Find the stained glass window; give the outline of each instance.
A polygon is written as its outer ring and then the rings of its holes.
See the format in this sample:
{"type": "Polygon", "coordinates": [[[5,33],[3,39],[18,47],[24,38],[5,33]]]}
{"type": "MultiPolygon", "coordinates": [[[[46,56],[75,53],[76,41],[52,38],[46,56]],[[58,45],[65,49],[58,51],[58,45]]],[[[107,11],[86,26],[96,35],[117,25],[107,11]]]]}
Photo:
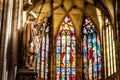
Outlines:
{"type": "Polygon", "coordinates": [[[103,56],[104,60],[103,59],[104,63],[104,76],[106,80],[109,76],[110,76],[116,72],[116,59],[115,48],[114,33],[113,29],[114,27],[113,28],[110,21],[105,14],[98,9],[96,7],[97,17],[98,15],[98,20],[100,25],[98,26],[100,26],[100,30],[102,34],[101,40],[103,40],[103,52],[104,52],[103,56]]]}
{"type": "Polygon", "coordinates": [[[38,77],[43,80],[48,80],[48,60],[49,62],[48,58],[49,52],[48,53],[49,49],[49,28],[50,24],[49,19],[51,18],[47,18],[43,24],[40,28],[39,32],[42,36],[41,41],[40,45],[41,43],[40,52],[37,56],[36,64],[37,62],[36,67],[36,69],[38,73],[38,77]]]}
{"type": "Polygon", "coordinates": [[[56,80],[76,80],[76,65],[75,67],[76,63],[76,41],[74,29],[73,25],[69,17],[65,17],[65,18],[61,25],[59,31],[58,29],[58,33],[56,39],[56,80]]]}
{"type": "Polygon", "coordinates": [[[93,22],[90,18],[86,17],[84,17],[83,28],[82,26],[83,36],[83,80],[96,80],[101,79],[101,57],[100,46],[100,42],[99,35],[98,35],[96,30],[95,27],[94,23],[93,22]]]}
{"type": "Polygon", "coordinates": [[[116,72],[116,61],[115,48],[115,44],[113,32],[113,29],[111,25],[109,20],[107,20],[109,19],[105,17],[105,30],[103,31],[104,35],[103,33],[104,37],[104,57],[105,61],[104,59],[105,62],[103,63],[107,63],[104,65],[108,65],[104,67],[106,72],[108,73],[105,75],[105,78],[107,78],[107,77],[112,75],[112,74],[116,72]]]}

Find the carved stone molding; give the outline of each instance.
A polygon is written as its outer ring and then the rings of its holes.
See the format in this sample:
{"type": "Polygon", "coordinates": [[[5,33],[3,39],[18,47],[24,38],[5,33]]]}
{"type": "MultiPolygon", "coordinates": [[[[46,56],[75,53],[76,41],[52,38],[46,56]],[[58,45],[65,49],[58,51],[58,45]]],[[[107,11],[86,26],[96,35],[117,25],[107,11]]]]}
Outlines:
{"type": "Polygon", "coordinates": [[[34,71],[36,70],[31,69],[19,69],[18,72],[17,76],[17,80],[37,80],[37,74],[38,76],[37,72],[34,71]]]}

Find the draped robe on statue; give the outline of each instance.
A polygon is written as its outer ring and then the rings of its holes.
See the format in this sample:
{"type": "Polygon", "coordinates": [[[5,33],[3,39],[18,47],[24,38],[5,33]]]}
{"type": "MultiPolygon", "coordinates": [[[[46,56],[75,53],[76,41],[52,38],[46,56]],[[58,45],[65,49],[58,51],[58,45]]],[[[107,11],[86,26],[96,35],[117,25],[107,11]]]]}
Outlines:
{"type": "Polygon", "coordinates": [[[35,29],[36,25],[36,23],[32,21],[26,21],[24,26],[23,29],[23,63],[24,61],[23,66],[26,68],[31,69],[35,69],[36,56],[38,52],[39,54],[40,47],[40,43],[39,45],[40,39],[40,35],[41,34],[37,33],[36,27],[35,29]]]}

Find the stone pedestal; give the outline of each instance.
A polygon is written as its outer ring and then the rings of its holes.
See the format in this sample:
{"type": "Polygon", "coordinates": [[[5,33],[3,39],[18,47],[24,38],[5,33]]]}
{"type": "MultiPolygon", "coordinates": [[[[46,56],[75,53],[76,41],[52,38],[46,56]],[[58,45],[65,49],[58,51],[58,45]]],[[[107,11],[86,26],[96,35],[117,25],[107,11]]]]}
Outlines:
{"type": "Polygon", "coordinates": [[[37,72],[34,71],[36,70],[30,69],[19,69],[17,75],[17,79],[15,80],[39,80],[37,79],[38,77],[37,74],[38,76],[37,72]]]}

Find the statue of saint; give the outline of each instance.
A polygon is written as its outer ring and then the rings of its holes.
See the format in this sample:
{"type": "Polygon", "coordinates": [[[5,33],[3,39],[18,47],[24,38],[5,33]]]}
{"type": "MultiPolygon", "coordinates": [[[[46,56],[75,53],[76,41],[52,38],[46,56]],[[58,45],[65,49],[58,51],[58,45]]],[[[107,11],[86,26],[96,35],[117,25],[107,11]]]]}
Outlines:
{"type": "Polygon", "coordinates": [[[23,30],[23,67],[29,69],[35,69],[36,56],[40,51],[40,42],[41,34],[39,33],[38,32],[36,28],[38,26],[35,21],[37,18],[37,17],[34,12],[30,11],[29,13],[32,17],[32,19],[29,19],[29,20],[25,22],[23,30]]]}

